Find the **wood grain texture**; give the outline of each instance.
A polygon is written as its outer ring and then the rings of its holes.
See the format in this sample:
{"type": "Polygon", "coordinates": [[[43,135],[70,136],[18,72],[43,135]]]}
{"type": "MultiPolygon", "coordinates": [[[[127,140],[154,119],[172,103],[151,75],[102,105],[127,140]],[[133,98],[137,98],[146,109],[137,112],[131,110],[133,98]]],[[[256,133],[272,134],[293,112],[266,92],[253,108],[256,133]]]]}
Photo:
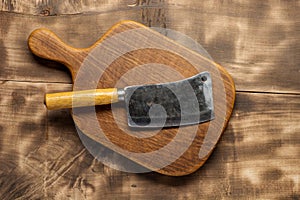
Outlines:
{"type": "Polygon", "coordinates": [[[214,102],[214,120],[199,125],[176,128],[159,129],[155,135],[151,134],[154,130],[132,130],[128,127],[126,110],[121,107],[113,109],[98,107],[96,109],[84,108],[80,111],[73,110],[72,114],[76,125],[88,137],[153,171],[172,176],[178,176],[190,174],[203,165],[211,153],[225,128],[232,112],[235,96],[235,90],[233,80],[223,67],[187,49],[164,36],[134,21],[121,21],[108,30],[95,44],[88,48],[82,49],[76,49],[65,44],[51,31],[44,29],[35,30],[29,37],[28,44],[31,51],[40,57],[57,61],[67,65],[72,75],[74,83],[74,92],[80,92],[86,90],[106,88],[113,88],[121,81],[117,88],[124,88],[125,86],[178,81],[178,77],[173,77],[166,69],[171,68],[186,78],[193,76],[205,70],[211,74],[213,82],[212,90],[214,102]],[[149,72],[142,67],[150,64],[169,66],[157,70],[151,67],[149,72]],[[136,72],[129,77],[125,74],[137,68],[143,68],[141,72],[136,72]],[[178,141],[174,137],[180,133],[186,135],[178,141]],[[149,134],[146,138],[135,137],[134,135],[149,134]],[[111,58],[112,62],[107,61],[111,55],[117,55],[116,58],[111,58]],[[104,135],[100,134],[96,126],[100,126],[104,135]],[[126,34],[125,37],[118,38],[118,34],[126,34]],[[191,140],[188,136],[195,133],[191,140]],[[93,88],[90,82],[96,82],[93,88]],[[143,81],[137,81],[139,76],[143,81]],[[182,148],[187,148],[181,151],[177,150],[182,148]],[[105,51],[110,53],[104,56],[105,51]],[[122,52],[124,48],[129,50],[122,52]],[[97,118],[93,120],[95,113],[97,118]],[[139,153],[138,156],[132,153],[139,153]],[[170,143],[174,143],[173,148],[170,143]],[[190,144],[186,142],[190,140],[190,144]],[[163,150],[166,146],[167,150],[163,150]]]}
{"type": "MultiPolygon", "coordinates": [[[[77,136],[72,119],[67,110],[55,111],[47,111],[42,102],[44,93],[63,91],[71,89],[71,85],[15,82],[8,81],[0,85],[1,97],[5,95],[5,99],[1,98],[1,152],[0,157],[1,169],[1,187],[0,191],[1,199],[27,198],[60,199],[96,199],[100,197],[108,199],[142,199],[157,198],[172,199],[177,198],[182,199],[187,198],[192,199],[201,198],[246,199],[250,198],[295,199],[299,198],[299,142],[299,95],[284,95],[237,93],[236,109],[227,129],[209,160],[200,170],[186,177],[174,178],[160,175],[156,173],[138,174],[124,173],[105,166],[95,159],[87,152],[77,136]]],[[[116,156],[113,152],[109,156],[116,156]]]]}
{"type": "MultiPolygon", "coordinates": [[[[299,1],[261,1],[257,0],[235,1],[174,1],[137,1],[137,7],[122,7],[122,1],[81,1],[85,6],[83,14],[71,15],[81,10],[81,5],[69,6],[71,1],[2,1],[0,3],[0,30],[0,103],[1,107],[0,138],[0,194],[2,199],[83,199],[241,199],[300,199],[299,166],[299,95],[291,95],[299,93],[299,64],[300,60],[299,43],[299,1]],[[71,46],[80,47],[90,46],[113,24],[122,19],[131,19],[148,25],[166,27],[183,32],[202,44],[217,62],[225,66],[235,81],[238,92],[234,113],[227,129],[214,152],[202,168],[190,176],[178,178],[170,178],[154,173],[136,175],[111,169],[94,160],[90,154],[85,152],[75,131],[73,122],[67,110],[47,112],[42,103],[44,93],[71,90],[71,79],[62,65],[33,57],[27,48],[27,38],[34,29],[44,27],[51,29],[59,35],[71,46]],[[40,3],[41,7],[36,7],[36,2],[40,3]],[[36,90],[38,94],[33,95],[36,90]]],[[[112,153],[107,159],[117,156],[112,153]]]]}
{"type": "Polygon", "coordinates": [[[49,16],[74,14],[93,13],[110,12],[112,11],[128,9],[128,6],[133,5],[136,3],[134,0],[118,0],[113,2],[102,0],[96,0],[98,1],[90,0],[83,0],[79,1],[69,0],[64,1],[48,0],[33,0],[23,1],[17,0],[19,1],[13,0],[2,0],[0,3],[0,10],[3,11],[26,14],[35,15],[49,16]]]}
{"type": "MultiPolygon", "coordinates": [[[[227,69],[235,81],[237,90],[244,91],[251,91],[289,93],[299,93],[299,65],[300,61],[299,50],[299,3],[295,1],[283,2],[272,1],[272,3],[256,1],[255,3],[248,1],[242,2],[238,1],[218,3],[191,1],[184,1],[177,3],[171,1],[168,7],[167,1],[163,2],[147,1],[149,5],[145,3],[136,7],[92,14],[55,16],[47,17],[24,15],[17,15],[1,12],[0,22],[3,26],[0,46],[4,53],[0,55],[1,59],[10,64],[3,64],[0,75],[0,80],[22,80],[72,83],[71,79],[59,65],[40,60],[35,61],[27,50],[26,39],[34,29],[44,27],[52,30],[71,46],[78,47],[84,47],[92,45],[100,36],[114,24],[123,19],[130,19],[148,25],[170,28],[183,33],[200,42],[216,61],[227,69]],[[16,54],[22,54],[22,59],[14,56],[16,54]],[[48,76],[50,69],[54,76],[48,76]],[[189,16],[187,21],[186,16],[189,16]]],[[[120,5],[116,2],[111,6],[116,8],[120,5]]],[[[94,8],[91,3],[90,9],[94,8]]],[[[31,6],[35,5],[27,3],[31,6]]]]}

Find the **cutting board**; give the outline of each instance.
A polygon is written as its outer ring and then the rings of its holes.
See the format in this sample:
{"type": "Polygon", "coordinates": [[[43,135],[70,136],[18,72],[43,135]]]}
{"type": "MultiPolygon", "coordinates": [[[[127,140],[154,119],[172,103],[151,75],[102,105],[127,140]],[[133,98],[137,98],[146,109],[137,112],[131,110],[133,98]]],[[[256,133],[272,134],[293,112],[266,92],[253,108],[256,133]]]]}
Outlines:
{"type": "Polygon", "coordinates": [[[176,81],[193,76],[198,73],[206,71],[211,74],[213,86],[213,93],[215,118],[211,121],[195,125],[179,127],[155,129],[133,129],[128,127],[126,112],[122,105],[88,107],[73,109],[71,113],[74,121],[78,129],[91,139],[148,169],[165,175],[178,176],[190,174],[203,165],[215,147],[226,127],[233,109],[235,97],[234,83],[231,77],[222,66],[185,47],[139,23],[131,21],[122,21],[110,28],[95,44],[88,48],[78,49],[67,45],[52,32],[46,29],[36,29],[30,36],[28,42],[30,50],[39,57],[56,61],[64,64],[70,71],[74,85],[73,91],[100,88],[120,88],[132,85],[140,85],[176,81]]]}

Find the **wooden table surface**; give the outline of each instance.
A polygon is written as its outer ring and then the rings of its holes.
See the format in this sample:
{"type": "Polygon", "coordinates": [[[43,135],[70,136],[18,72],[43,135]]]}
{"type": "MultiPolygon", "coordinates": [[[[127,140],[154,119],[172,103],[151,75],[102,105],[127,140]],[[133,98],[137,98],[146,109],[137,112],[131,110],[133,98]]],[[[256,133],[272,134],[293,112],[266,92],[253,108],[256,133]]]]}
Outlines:
{"type": "Polygon", "coordinates": [[[300,199],[300,36],[300,1],[262,1],[258,0],[234,1],[216,0],[212,1],[138,0],[96,1],[90,0],[74,1],[34,0],[24,1],[1,0],[0,5],[0,168],[0,199],[194,199],[300,199]],[[149,26],[165,27],[184,33],[203,45],[216,62],[224,66],[235,80],[237,92],[235,108],[228,127],[207,163],[195,173],[182,177],[169,177],[155,173],[139,174],[126,173],[109,168],[93,158],[81,143],[68,110],[54,111],[47,111],[43,103],[44,93],[71,90],[71,76],[62,65],[34,57],[27,47],[27,38],[34,29],[44,27],[51,29],[71,45],[77,47],[86,47],[92,45],[110,26],[123,19],[135,20],[149,26]]]}

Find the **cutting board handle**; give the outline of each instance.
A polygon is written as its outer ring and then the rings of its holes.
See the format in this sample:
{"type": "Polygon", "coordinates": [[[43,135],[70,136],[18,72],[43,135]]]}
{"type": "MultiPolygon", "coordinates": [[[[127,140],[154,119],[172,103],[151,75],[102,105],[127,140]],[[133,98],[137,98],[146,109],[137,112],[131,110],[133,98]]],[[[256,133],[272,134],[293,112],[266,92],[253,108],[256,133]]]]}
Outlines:
{"type": "MultiPolygon", "coordinates": [[[[159,83],[167,79],[175,82],[178,73],[187,78],[193,76],[201,71],[207,71],[212,75],[215,119],[211,121],[192,126],[167,128],[156,130],[138,130],[127,127],[126,110],[120,106],[115,106],[113,110],[106,107],[102,109],[97,106],[96,112],[72,112],[72,116],[77,127],[84,134],[91,139],[146,168],[168,175],[177,176],[190,174],[203,165],[215,147],[222,133],[225,129],[233,108],[235,96],[235,90],[233,80],[224,68],[209,60],[202,57],[146,27],[136,22],[130,21],[122,21],[114,26],[93,45],[86,49],[75,49],[65,44],[53,33],[45,29],[40,29],[33,32],[29,39],[29,47],[35,55],[65,63],[72,73],[75,82],[83,63],[89,59],[88,72],[84,73],[86,81],[90,81],[100,69],[105,71],[98,81],[96,89],[110,88],[116,86],[122,77],[122,82],[118,87],[123,87],[134,84],[139,85],[149,83],[159,83]],[[100,43],[109,38],[113,40],[110,51],[104,52],[119,55],[121,51],[117,48],[125,41],[119,41],[119,37],[112,36],[126,31],[130,31],[132,37],[126,39],[126,48],[133,50],[118,57],[108,66],[101,68],[98,63],[106,56],[105,54],[94,57],[88,54],[96,48],[101,48],[100,43]],[[141,65],[145,65],[151,63],[159,63],[173,70],[162,73],[154,68],[147,75],[147,80],[138,79],[133,81],[131,76],[126,76],[126,73],[141,65]],[[145,137],[137,137],[136,133],[143,133],[145,137]],[[101,126],[101,134],[97,128],[101,126]],[[142,41],[133,46],[138,40],[142,41]],[[177,73],[169,77],[170,73],[177,73]],[[143,31],[132,31],[136,29],[143,31]]],[[[73,106],[74,95],[67,93],[66,98],[73,106]]],[[[129,170],[142,169],[133,164],[134,168],[124,167],[129,170]]],[[[95,99],[92,94],[92,107],[95,99]]],[[[53,104],[57,105],[55,96],[53,104]]],[[[59,100],[62,95],[58,94],[59,100]]],[[[110,100],[115,98],[115,94],[110,100]]],[[[75,98],[81,95],[75,95],[75,98]]]]}
{"type": "Polygon", "coordinates": [[[72,74],[73,76],[76,69],[73,68],[77,68],[79,66],[77,62],[81,59],[77,59],[84,56],[87,56],[83,53],[88,51],[87,47],[84,49],[74,48],[68,45],[61,40],[56,34],[49,30],[44,28],[39,28],[41,29],[37,29],[31,33],[28,39],[28,46],[31,51],[36,55],[43,58],[56,61],[61,63],[68,67],[72,74]]]}

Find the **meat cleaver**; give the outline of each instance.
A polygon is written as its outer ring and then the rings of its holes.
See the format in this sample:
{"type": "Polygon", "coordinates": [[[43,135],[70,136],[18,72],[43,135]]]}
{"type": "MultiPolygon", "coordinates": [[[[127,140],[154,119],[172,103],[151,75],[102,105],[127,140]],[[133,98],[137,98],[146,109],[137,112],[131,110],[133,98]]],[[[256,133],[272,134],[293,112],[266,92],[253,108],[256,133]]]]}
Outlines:
{"type": "MultiPolygon", "coordinates": [[[[223,67],[216,63],[137,22],[129,21],[121,21],[115,25],[106,33],[91,47],[79,49],[67,45],[52,32],[44,28],[33,31],[28,40],[29,49],[37,56],[63,63],[70,71],[73,82],[73,92],[48,94],[45,99],[49,108],[72,107],[71,115],[78,129],[85,135],[92,140],[147,169],[163,174],[173,176],[182,176],[194,172],[203,165],[211,154],[227,125],[233,109],[235,97],[235,90],[234,83],[231,77],[223,67]],[[93,106],[100,103],[104,104],[120,101],[109,106],[93,106]],[[101,98],[94,98],[100,93],[101,98]]],[[[49,92],[57,92],[62,90],[58,88],[49,92]]],[[[70,33],[66,33],[67,38],[70,33]]]]}
{"type": "Polygon", "coordinates": [[[214,118],[213,106],[212,83],[209,72],[202,72],[190,78],[174,82],[168,83],[139,86],[129,86],[122,89],[110,88],[112,89],[101,89],[70,92],[65,92],[49,94],[46,94],[45,101],[47,108],[51,110],[56,109],[71,108],[87,106],[91,106],[115,103],[124,100],[128,118],[128,126],[137,128],[141,127],[144,128],[148,127],[152,128],[159,127],[166,127],[190,125],[205,122],[214,118]]]}

